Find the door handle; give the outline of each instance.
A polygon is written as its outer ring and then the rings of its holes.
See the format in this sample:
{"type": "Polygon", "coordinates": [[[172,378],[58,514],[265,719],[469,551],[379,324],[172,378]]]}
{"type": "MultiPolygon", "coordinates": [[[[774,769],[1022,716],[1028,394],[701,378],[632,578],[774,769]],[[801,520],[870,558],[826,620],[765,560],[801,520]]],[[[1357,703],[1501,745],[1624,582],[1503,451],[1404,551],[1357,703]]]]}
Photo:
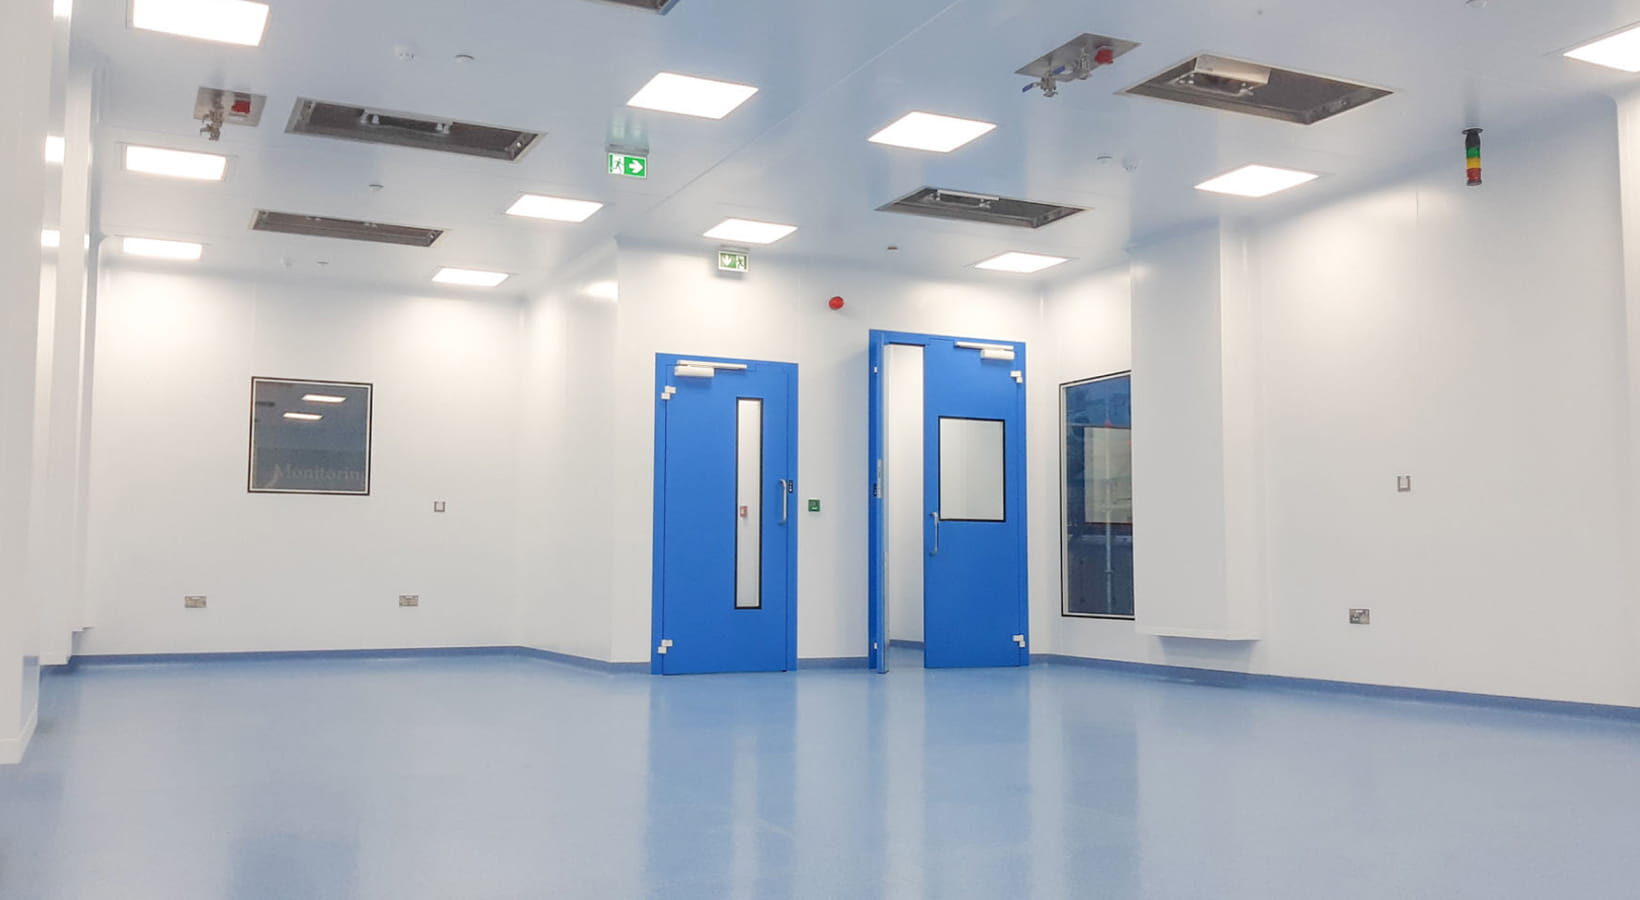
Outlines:
{"type": "Polygon", "coordinates": [[[928,513],[933,521],[933,532],[934,540],[932,549],[930,555],[935,556],[939,555],[940,549],[940,515],[938,511],[928,513]]]}
{"type": "Polygon", "coordinates": [[[782,506],[780,524],[783,525],[787,524],[789,516],[789,498],[792,486],[790,481],[786,479],[779,479],[782,506]]]}

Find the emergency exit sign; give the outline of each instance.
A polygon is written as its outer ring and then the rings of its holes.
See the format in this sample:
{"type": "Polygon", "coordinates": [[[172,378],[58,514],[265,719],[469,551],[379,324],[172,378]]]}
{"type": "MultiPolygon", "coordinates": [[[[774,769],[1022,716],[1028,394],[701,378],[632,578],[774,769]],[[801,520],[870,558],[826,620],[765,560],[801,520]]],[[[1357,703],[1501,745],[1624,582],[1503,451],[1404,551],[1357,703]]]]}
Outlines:
{"type": "Polygon", "coordinates": [[[641,156],[612,153],[608,153],[608,174],[642,179],[647,178],[647,158],[641,156]]]}
{"type": "Polygon", "coordinates": [[[747,253],[736,251],[718,251],[718,271],[735,272],[749,272],[749,257],[747,253]]]}

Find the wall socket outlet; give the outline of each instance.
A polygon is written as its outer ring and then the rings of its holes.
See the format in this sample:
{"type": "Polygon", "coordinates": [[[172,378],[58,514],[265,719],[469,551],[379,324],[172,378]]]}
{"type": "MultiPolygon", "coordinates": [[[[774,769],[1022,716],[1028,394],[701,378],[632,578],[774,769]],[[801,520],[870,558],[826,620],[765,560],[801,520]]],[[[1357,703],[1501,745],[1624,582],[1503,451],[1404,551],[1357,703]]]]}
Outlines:
{"type": "Polygon", "coordinates": [[[1397,478],[1397,491],[1404,493],[1412,491],[1412,479],[1410,475],[1399,475],[1397,478]]]}
{"type": "Polygon", "coordinates": [[[399,595],[399,607],[419,607],[419,595],[399,595]]]}
{"type": "Polygon", "coordinates": [[[207,596],[203,595],[189,595],[184,597],[184,605],[186,609],[202,609],[207,607],[207,596]]]}
{"type": "Polygon", "coordinates": [[[1349,622],[1353,625],[1371,625],[1371,613],[1370,609],[1353,608],[1349,610],[1349,622]]]}
{"type": "Polygon", "coordinates": [[[436,513],[442,513],[446,512],[447,506],[446,501],[440,500],[435,500],[433,503],[433,511],[436,513]]]}

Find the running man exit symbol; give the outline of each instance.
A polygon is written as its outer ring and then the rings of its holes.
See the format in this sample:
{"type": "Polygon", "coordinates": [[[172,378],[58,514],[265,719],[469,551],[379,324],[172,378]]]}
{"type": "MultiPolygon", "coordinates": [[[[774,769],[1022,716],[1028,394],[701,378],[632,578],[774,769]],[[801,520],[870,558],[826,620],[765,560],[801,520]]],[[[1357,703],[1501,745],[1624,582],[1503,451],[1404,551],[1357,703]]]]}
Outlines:
{"type": "Polygon", "coordinates": [[[640,156],[622,154],[608,153],[608,172],[612,175],[622,175],[635,178],[643,179],[647,178],[647,158],[640,156]]]}

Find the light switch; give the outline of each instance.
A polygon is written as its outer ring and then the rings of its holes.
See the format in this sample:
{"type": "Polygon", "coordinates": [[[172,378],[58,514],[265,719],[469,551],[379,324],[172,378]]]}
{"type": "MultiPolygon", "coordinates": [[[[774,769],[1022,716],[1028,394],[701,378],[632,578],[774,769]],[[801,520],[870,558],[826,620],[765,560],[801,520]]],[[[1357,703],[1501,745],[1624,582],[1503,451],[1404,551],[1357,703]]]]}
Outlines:
{"type": "Polygon", "coordinates": [[[1401,475],[1397,477],[1397,488],[1398,492],[1411,492],[1412,488],[1412,479],[1410,475],[1401,475]]]}
{"type": "Polygon", "coordinates": [[[821,501],[816,498],[812,498],[807,501],[808,505],[808,511],[812,513],[817,513],[821,511],[821,501]]]}
{"type": "Polygon", "coordinates": [[[202,609],[207,607],[207,597],[203,595],[189,595],[184,598],[185,609],[202,609]]]}
{"type": "Polygon", "coordinates": [[[399,595],[399,607],[419,607],[419,595],[399,595]]]}
{"type": "Polygon", "coordinates": [[[440,500],[436,500],[433,504],[433,511],[436,513],[444,513],[446,510],[446,501],[440,500]]]}

